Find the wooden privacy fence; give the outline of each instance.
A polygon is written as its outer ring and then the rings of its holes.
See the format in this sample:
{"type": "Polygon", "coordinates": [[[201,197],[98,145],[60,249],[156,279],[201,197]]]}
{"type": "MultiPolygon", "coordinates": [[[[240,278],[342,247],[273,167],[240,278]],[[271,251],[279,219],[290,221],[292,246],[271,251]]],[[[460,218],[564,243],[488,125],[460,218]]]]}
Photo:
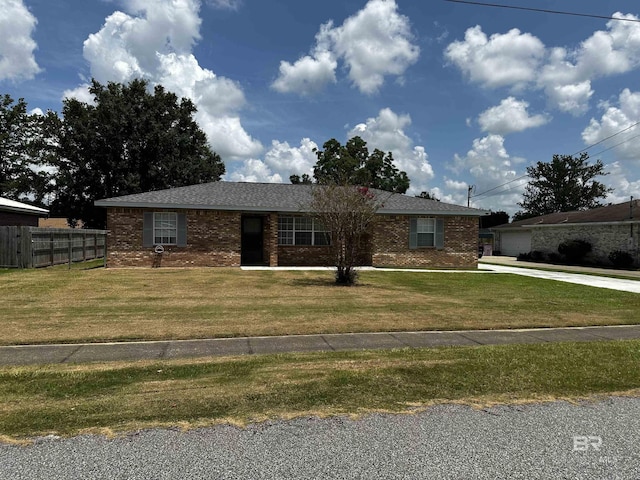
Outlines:
{"type": "Polygon", "coordinates": [[[106,252],[106,230],[64,229],[30,227],[0,226],[0,268],[35,268],[105,258],[106,252]]]}

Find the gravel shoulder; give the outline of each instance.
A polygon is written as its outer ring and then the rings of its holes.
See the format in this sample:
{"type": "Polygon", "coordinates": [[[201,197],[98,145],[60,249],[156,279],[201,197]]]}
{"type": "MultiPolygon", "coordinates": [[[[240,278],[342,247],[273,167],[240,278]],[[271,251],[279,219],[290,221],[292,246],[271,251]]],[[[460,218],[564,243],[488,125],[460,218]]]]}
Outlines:
{"type": "Polygon", "coordinates": [[[564,401],[539,404],[498,406],[480,410],[458,405],[440,405],[415,414],[396,415],[376,414],[354,420],[340,417],[326,419],[308,418],[255,424],[243,429],[227,425],[184,432],[167,429],[146,430],[113,439],[93,435],[62,439],[48,437],[39,439],[31,446],[0,445],[0,477],[26,479],[188,479],[268,479],[375,478],[390,479],[451,478],[498,479],[505,478],[640,479],[640,397],[608,397],[597,401],[572,404],[564,401]]]}

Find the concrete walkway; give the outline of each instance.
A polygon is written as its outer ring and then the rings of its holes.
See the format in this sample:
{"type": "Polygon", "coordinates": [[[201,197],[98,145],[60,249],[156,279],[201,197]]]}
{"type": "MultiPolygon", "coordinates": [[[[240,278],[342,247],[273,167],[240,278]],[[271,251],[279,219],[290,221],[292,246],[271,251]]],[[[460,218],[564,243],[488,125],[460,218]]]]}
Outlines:
{"type": "Polygon", "coordinates": [[[478,268],[480,269],[497,273],[507,273],[543,279],[554,280],[558,281],[614,290],[635,293],[640,293],[640,280],[617,278],[590,274],[572,273],[530,268],[523,268],[480,262],[478,268]]]}
{"type": "Polygon", "coordinates": [[[266,354],[293,352],[338,351],[367,349],[424,348],[446,346],[468,346],[578,341],[582,342],[591,341],[640,339],[640,325],[627,326],[584,327],[511,330],[491,330],[367,333],[257,337],[169,341],[46,345],[0,346],[0,365],[63,364],[116,361],[161,360],[215,356],[266,354]]]}
{"type": "Polygon", "coordinates": [[[504,256],[484,256],[479,260],[480,264],[501,265],[513,267],[528,268],[569,272],[573,273],[599,275],[604,276],[629,277],[628,278],[640,280],[640,270],[620,270],[616,269],[567,265],[559,265],[535,262],[518,261],[516,257],[504,256]]]}

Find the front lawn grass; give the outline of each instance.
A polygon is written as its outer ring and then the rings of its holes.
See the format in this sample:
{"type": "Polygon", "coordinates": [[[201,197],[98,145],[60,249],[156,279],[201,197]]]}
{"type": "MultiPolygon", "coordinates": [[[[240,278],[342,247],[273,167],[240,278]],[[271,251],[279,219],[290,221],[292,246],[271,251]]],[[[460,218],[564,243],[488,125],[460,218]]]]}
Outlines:
{"type": "Polygon", "coordinates": [[[347,352],[291,354],[152,362],[14,367],[0,367],[0,435],[7,439],[49,434],[72,435],[87,431],[107,433],[159,426],[197,427],[221,423],[243,424],[250,422],[307,415],[346,415],[373,412],[405,412],[433,404],[454,402],[476,405],[583,398],[594,395],[621,394],[638,394],[640,386],[640,340],[611,342],[543,344],[347,352]]]}
{"type": "Polygon", "coordinates": [[[0,344],[11,344],[180,339],[270,335],[389,331],[482,329],[606,325],[640,323],[640,295],[506,274],[470,273],[361,272],[359,287],[338,287],[334,285],[332,271],[244,271],[237,269],[110,269],[81,270],[48,269],[10,272],[0,276],[0,344]]]}

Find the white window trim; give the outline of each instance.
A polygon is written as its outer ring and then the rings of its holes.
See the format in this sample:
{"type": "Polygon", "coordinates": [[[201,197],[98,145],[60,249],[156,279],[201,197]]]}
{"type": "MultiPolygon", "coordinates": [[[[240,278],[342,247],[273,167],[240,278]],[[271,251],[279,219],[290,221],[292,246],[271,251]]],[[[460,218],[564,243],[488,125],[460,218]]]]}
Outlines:
{"type": "Polygon", "coordinates": [[[284,215],[279,217],[278,232],[278,246],[292,247],[295,246],[301,247],[318,246],[322,247],[330,245],[328,244],[316,245],[315,243],[316,233],[323,233],[330,234],[327,230],[316,229],[316,223],[318,223],[317,219],[309,217],[290,215],[284,215]],[[311,233],[311,244],[300,244],[296,243],[296,232],[311,233]],[[297,230],[295,219],[297,218],[304,218],[311,221],[311,230],[297,230]],[[280,227],[280,220],[286,218],[293,219],[293,228],[290,230],[282,230],[280,227]],[[293,243],[281,243],[281,237],[280,233],[284,231],[293,233],[293,243]]]}
{"type": "Polygon", "coordinates": [[[436,242],[436,232],[437,228],[436,223],[436,219],[433,217],[421,217],[417,219],[416,226],[416,238],[417,248],[435,248],[436,242]],[[433,231],[429,232],[420,232],[420,221],[426,221],[430,223],[429,227],[431,227],[433,231]],[[425,235],[430,235],[432,239],[432,245],[420,245],[420,238],[425,235]]]}
{"type": "Polygon", "coordinates": [[[152,230],[153,237],[153,245],[163,245],[174,246],[178,244],[178,221],[177,212],[153,212],[153,232],[152,230]],[[175,221],[174,235],[169,236],[175,238],[175,242],[157,242],[156,240],[157,238],[162,238],[162,235],[159,237],[156,235],[156,231],[166,229],[156,225],[156,215],[171,215],[175,221]]]}

